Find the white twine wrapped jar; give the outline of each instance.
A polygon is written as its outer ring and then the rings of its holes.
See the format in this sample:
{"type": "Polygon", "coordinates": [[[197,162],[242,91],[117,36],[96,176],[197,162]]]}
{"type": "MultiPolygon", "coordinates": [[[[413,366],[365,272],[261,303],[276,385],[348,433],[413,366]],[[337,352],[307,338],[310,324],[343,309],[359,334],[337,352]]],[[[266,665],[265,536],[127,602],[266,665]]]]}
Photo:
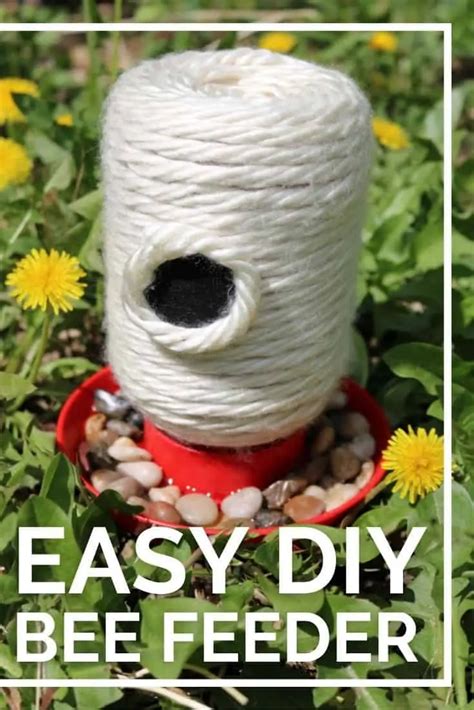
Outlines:
{"type": "Polygon", "coordinates": [[[178,438],[194,444],[236,447],[258,445],[286,436],[313,420],[321,411],[345,370],[355,299],[355,275],[372,145],[369,104],[352,80],[337,71],[266,51],[243,48],[229,51],[172,54],[141,64],[121,76],[107,99],[102,149],[105,196],[105,249],[108,358],[124,394],[160,428],[178,438]],[[197,253],[229,269],[234,284],[229,304],[216,318],[199,326],[167,321],[152,308],[144,293],[162,264],[197,253]]]}

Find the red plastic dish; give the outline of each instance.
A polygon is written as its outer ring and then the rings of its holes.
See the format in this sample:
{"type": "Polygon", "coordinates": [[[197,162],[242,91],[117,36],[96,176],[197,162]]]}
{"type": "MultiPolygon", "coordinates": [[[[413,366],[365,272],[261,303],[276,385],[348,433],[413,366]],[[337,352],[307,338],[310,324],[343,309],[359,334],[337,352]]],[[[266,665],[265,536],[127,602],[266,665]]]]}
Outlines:
{"type": "MultiPolygon", "coordinates": [[[[219,452],[184,445],[168,436],[149,422],[145,422],[144,436],[140,445],[147,449],[164,470],[166,476],[183,490],[211,491],[217,502],[230,492],[245,486],[254,485],[263,488],[286,473],[299,462],[304,454],[305,431],[300,431],[288,438],[270,445],[239,452],[227,450],[219,452]],[[188,480],[192,470],[192,481],[188,480]]],[[[368,492],[380,482],[384,475],[380,462],[381,454],[387,443],[390,433],[388,422],[383,411],[367,391],[351,380],[345,380],[342,386],[348,397],[348,406],[364,415],[369,421],[372,434],[376,440],[375,467],[374,474],[368,484],[353,497],[337,508],[305,522],[331,526],[336,523],[352,508],[362,502],[368,492]]],[[[109,368],[104,368],[93,375],[70,394],[59,415],[56,435],[57,445],[73,462],[77,462],[79,445],[83,441],[85,420],[92,413],[94,390],[99,388],[114,392],[119,388],[109,368]]],[[[131,532],[136,532],[147,526],[164,524],[169,527],[186,528],[186,525],[172,525],[152,519],[143,514],[128,516],[120,512],[116,521],[131,532]]],[[[87,474],[82,473],[81,478],[84,485],[92,495],[97,496],[98,492],[92,485],[87,474]]],[[[250,529],[251,534],[263,536],[273,532],[276,527],[250,529]]],[[[223,528],[205,528],[209,534],[222,533],[223,528]]]]}

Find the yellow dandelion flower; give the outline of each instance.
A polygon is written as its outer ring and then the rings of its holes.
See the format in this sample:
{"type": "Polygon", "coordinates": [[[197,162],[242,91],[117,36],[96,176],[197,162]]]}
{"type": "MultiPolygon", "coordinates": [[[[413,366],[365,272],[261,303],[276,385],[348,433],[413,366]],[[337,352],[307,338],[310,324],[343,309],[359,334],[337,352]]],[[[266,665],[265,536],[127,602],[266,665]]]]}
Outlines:
{"type": "Polygon", "coordinates": [[[73,307],[71,301],[79,298],[84,294],[85,285],[78,280],[86,274],[80,266],[78,260],[65,252],[60,253],[53,249],[50,253],[43,249],[39,250],[33,249],[27,256],[22,259],[7,277],[6,282],[11,289],[11,294],[20,304],[24,308],[40,308],[44,312],[49,304],[56,315],[61,311],[70,311],[73,307]]]}
{"type": "Polygon", "coordinates": [[[0,191],[1,191],[12,185],[20,184],[26,181],[30,174],[32,167],[32,163],[23,146],[10,139],[0,137],[0,191]]]}
{"type": "Polygon", "coordinates": [[[369,47],[377,51],[384,52],[396,52],[398,45],[398,39],[395,34],[389,32],[385,32],[384,31],[373,34],[369,41],[369,47]]]}
{"type": "Polygon", "coordinates": [[[409,503],[414,503],[418,497],[424,497],[427,493],[435,490],[441,485],[443,478],[443,437],[438,436],[433,428],[428,432],[422,428],[418,428],[416,433],[410,425],[407,432],[399,428],[393,434],[383,455],[382,465],[387,471],[391,471],[386,479],[388,483],[394,483],[393,492],[399,492],[401,498],[408,497],[409,503]]]}
{"type": "Polygon", "coordinates": [[[24,114],[17,105],[14,100],[14,94],[22,94],[31,96],[37,98],[40,94],[38,85],[34,82],[29,80],[18,78],[2,78],[0,81],[0,125],[10,122],[25,122],[26,118],[24,114]]]}
{"type": "Polygon", "coordinates": [[[392,150],[399,150],[407,148],[410,145],[407,133],[405,131],[399,124],[388,120],[377,117],[372,119],[372,125],[374,134],[381,145],[392,150]]]}
{"type": "Polygon", "coordinates": [[[55,119],[55,123],[60,126],[73,127],[74,123],[73,117],[71,113],[63,113],[58,115],[55,119]]]}
{"type": "Polygon", "coordinates": [[[263,35],[259,40],[259,48],[275,52],[286,53],[292,52],[297,43],[297,38],[292,34],[284,32],[273,32],[263,35]]]}

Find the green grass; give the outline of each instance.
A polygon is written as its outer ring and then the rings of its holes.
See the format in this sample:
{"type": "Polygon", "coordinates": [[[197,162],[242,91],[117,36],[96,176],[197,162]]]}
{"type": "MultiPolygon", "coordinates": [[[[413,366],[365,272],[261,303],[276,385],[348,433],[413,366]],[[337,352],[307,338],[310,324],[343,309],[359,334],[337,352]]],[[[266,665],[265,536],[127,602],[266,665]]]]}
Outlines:
{"type": "MultiPolygon", "coordinates": [[[[24,185],[0,193],[0,282],[21,257],[35,247],[64,249],[78,257],[87,272],[87,292],[72,313],[56,318],[34,392],[29,394],[19,411],[2,416],[0,439],[0,672],[3,677],[76,677],[79,672],[73,664],[19,665],[15,662],[14,621],[17,611],[41,608],[63,612],[68,602],[56,597],[20,597],[16,590],[18,525],[62,524],[66,528],[65,557],[74,561],[92,525],[107,525],[127,575],[133,577],[141,568],[125,535],[113,525],[108,511],[116,501],[107,496],[87,506],[77,489],[74,468],[55,452],[51,426],[66,395],[102,362],[103,273],[101,258],[101,203],[98,152],[100,107],[117,70],[120,46],[118,34],[64,35],[32,32],[4,34],[0,74],[34,79],[41,86],[41,99],[21,101],[28,123],[7,128],[7,134],[26,146],[35,163],[33,178],[24,185]],[[63,109],[74,113],[74,128],[57,127],[52,117],[63,109]]],[[[370,98],[376,115],[398,122],[409,135],[410,147],[401,151],[377,150],[358,277],[358,304],[352,373],[384,406],[393,427],[410,425],[442,430],[442,330],[443,326],[442,251],[442,43],[440,33],[403,33],[396,54],[375,54],[368,46],[368,33],[299,33],[295,56],[341,68],[355,78],[370,98]]],[[[472,587],[474,488],[474,300],[472,136],[468,133],[473,94],[470,82],[458,81],[453,94],[455,168],[453,255],[454,429],[453,546],[454,606],[453,637],[454,688],[450,689],[393,689],[241,690],[249,699],[248,708],[426,708],[465,707],[472,698],[472,677],[467,667],[474,648],[467,632],[473,625],[472,587]]],[[[341,529],[325,530],[339,544],[337,581],[324,593],[319,613],[329,621],[335,609],[354,611],[387,607],[404,609],[416,619],[420,630],[412,647],[420,660],[408,668],[395,653],[387,664],[339,665],[326,658],[317,667],[318,678],[368,677],[388,680],[407,677],[435,679],[442,676],[443,541],[442,490],[411,506],[386,490],[365,506],[353,524],[382,526],[394,544],[400,544],[407,526],[426,525],[429,530],[412,560],[406,592],[401,599],[388,597],[385,567],[367,540],[363,541],[364,584],[358,598],[347,597],[341,592],[345,555],[341,529]]],[[[0,295],[0,395],[11,403],[33,366],[42,324],[39,313],[23,313],[5,292],[0,295]]],[[[274,538],[258,546],[245,548],[233,562],[228,591],[220,603],[243,611],[258,608],[263,594],[276,610],[285,603],[272,590],[278,576],[274,538]]],[[[171,700],[140,691],[79,689],[57,690],[47,707],[58,709],[178,707],[171,700]]],[[[257,44],[256,33],[241,41],[232,33],[148,33],[128,36],[127,45],[133,61],[175,50],[206,47],[210,42],[257,44]]],[[[142,601],[144,661],[152,674],[171,676],[159,661],[162,644],[158,627],[164,603],[159,599],[128,599],[131,609],[142,601]]],[[[95,579],[75,604],[76,610],[121,609],[121,602],[110,585],[95,579]]],[[[310,678],[304,669],[281,666],[212,667],[217,676],[310,678]]],[[[238,701],[221,690],[194,690],[192,695],[214,708],[237,708],[238,701]]],[[[140,667],[98,664],[79,673],[111,678],[136,675],[140,667]]],[[[198,650],[172,669],[176,676],[199,677],[207,674],[198,650]]],[[[190,568],[181,605],[195,606],[196,579],[206,583],[207,568],[190,568]]],[[[307,548],[296,559],[296,576],[303,580],[318,562],[307,548]]],[[[25,707],[40,707],[39,695],[27,688],[20,692],[25,707]]],[[[377,16],[368,3],[360,3],[366,19],[387,19],[388,10],[377,16]]],[[[177,553],[184,561],[192,554],[192,541],[186,537],[177,553]]],[[[354,20],[350,4],[343,3],[339,20],[354,20]]],[[[459,40],[458,74],[462,77],[465,45],[459,40]]],[[[59,17],[50,10],[35,10],[35,19],[59,17]]],[[[127,4],[123,12],[145,12],[145,3],[139,8],[127,4]]],[[[277,636],[276,648],[284,644],[284,629],[277,636]]],[[[0,694],[0,709],[13,700],[0,694]]],[[[440,2],[435,20],[447,10],[440,2]]],[[[24,7],[22,20],[33,10],[24,7]]],[[[400,20],[398,9],[389,18],[400,20]]]]}

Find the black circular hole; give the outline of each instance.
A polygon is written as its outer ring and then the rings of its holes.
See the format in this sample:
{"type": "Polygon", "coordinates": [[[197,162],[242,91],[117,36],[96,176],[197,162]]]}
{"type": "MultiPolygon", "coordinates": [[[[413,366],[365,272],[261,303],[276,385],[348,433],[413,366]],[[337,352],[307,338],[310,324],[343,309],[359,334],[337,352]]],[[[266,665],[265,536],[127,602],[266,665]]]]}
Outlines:
{"type": "Polygon", "coordinates": [[[235,297],[235,287],[232,270],[201,254],[196,254],[167,261],[156,268],[152,281],[144,290],[145,299],[151,308],[161,319],[176,325],[188,327],[198,327],[211,323],[228,312],[235,297]]]}

